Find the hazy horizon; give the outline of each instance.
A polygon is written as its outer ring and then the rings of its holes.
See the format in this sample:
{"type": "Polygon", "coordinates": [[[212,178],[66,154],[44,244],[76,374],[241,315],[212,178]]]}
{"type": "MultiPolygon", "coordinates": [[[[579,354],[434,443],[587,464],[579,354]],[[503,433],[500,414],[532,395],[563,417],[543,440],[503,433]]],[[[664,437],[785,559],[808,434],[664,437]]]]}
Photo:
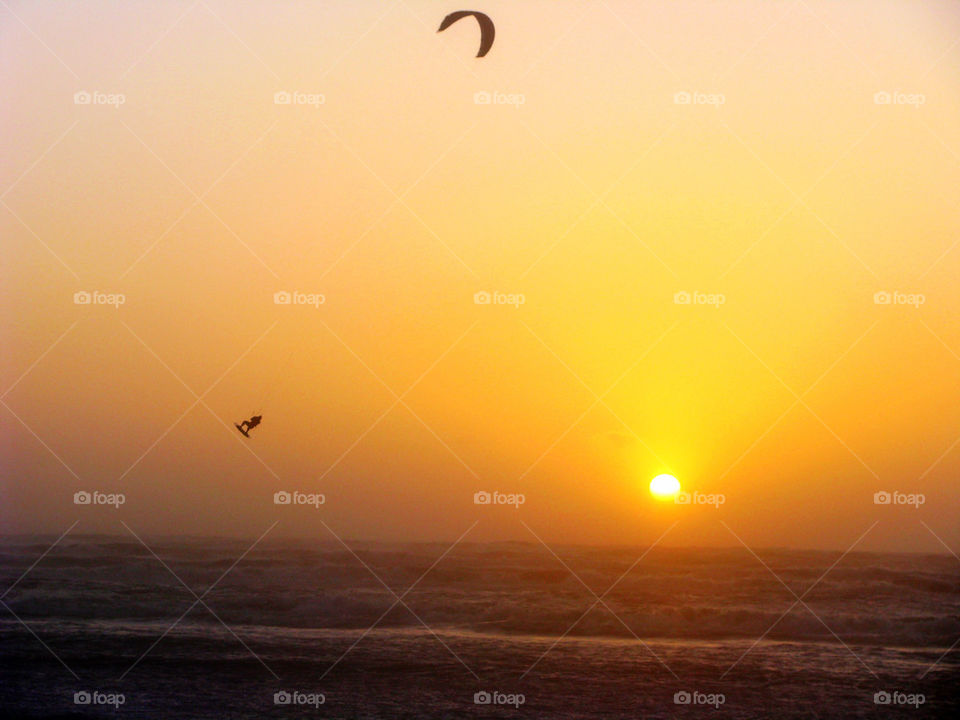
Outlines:
{"type": "MultiPolygon", "coordinates": [[[[555,541],[548,546],[552,549],[593,549],[615,551],[649,550],[654,551],[741,551],[749,555],[750,550],[757,552],[812,553],[824,554],[839,553],[853,557],[871,555],[929,556],[946,559],[955,556],[951,550],[902,550],[888,549],[866,550],[861,549],[776,546],[757,545],[746,548],[735,540],[728,544],[706,545],[673,544],[664,540],[655,544],[578,543],[555,541]]],[[[448,546],[455,541],[455,537],[438,538],[431,540],[408,540],[397,538],[369,538],[342,536],[342,541],[355,550],[359,546],[448,546]]],[[[256,538],[252,535],[223,535],[138,533],[139,537],[161,541],[194,542],[210,541],[251,542],[256,538]]],[[[339,549],[343,547],[341,540],[306,534],[286,535],[275,530],[258,544],[306,543],[310,542],[339,549]]],[[[506,544],[543,547],[542,543],[534,538],[471,540],[467,537],[459,542],[457,546],[488,546],[506,544]]],[[[128,540],[133,543],[139,542],[129,531],[88,533],[79,532],[75,529],[63,539],[91,539],[128,540]]],[[[0,533],[0,540],[56,540],[60,535],[53,533],[0,533]]]]}

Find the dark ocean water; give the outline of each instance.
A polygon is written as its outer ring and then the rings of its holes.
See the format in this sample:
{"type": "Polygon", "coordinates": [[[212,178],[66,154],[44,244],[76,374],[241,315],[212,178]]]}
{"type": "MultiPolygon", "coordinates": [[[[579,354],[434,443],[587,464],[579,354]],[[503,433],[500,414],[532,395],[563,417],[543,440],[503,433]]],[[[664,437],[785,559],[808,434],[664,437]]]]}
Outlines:
{"type": "Polygon", "coordinates": [[[467,717],[636,718],[713,717],[746,718],[950,717],[960,711],[960,565],[954,557],[784,551],[760,551],[760,560],[745,550],[653,549],[637,563],[644,548],[554,547],[562,562],[540,544],[461,544],[448,553],[449,544],[396,544],[265,541],[246,554],[250,541],[145,539],[155,555],[133,538],[68,536],[18,582],[54,538],[0,539],[0,578],[3,590],[16,583],[0,604],[0,706],[5,717],[26,718],[456,718],[467,717]]]}

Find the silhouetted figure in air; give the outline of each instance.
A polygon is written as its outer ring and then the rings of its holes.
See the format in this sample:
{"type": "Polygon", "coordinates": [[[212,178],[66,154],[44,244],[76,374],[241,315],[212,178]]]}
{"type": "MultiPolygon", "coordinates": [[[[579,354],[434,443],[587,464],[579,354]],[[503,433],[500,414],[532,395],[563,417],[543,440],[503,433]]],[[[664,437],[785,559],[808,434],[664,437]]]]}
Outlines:
{"type": "Polygon", "coordinates": [[[234,424],[237,428],[244,436],[249,437],[248,432],[260,424],[262,416],[256,415],[247,420],[246,420],[239,424],[234,424]]]}

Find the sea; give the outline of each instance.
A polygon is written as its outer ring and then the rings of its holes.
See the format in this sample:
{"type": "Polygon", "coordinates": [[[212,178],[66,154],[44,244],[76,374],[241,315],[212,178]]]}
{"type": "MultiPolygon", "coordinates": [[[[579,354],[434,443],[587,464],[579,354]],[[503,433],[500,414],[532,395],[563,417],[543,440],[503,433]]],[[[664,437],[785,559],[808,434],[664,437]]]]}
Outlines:
{"type": "Polygon", "coordinates": [[[130,536],[67,535],[51,548],[57,537],[9,536],[0,539],[0,717],[24,720],[83,718],[217,719],[264,718],[424,719],[461,718],[948,718],[960,714],[960,561],[951,555],[653,547],[595,547],[530,543],[391,543],[333,539],[332,535],[298,540],[130,536]]]}

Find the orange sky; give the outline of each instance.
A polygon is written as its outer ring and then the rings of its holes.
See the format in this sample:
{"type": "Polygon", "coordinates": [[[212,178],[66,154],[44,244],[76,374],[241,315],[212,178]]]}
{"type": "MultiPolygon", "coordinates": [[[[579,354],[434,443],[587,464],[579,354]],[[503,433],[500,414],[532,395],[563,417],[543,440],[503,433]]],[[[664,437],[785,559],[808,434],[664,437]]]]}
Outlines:
{"type": "Polygon", "coordinates": [[[278,534],[315,534],[319,516],[347,537],[421,540],[456,537],[478,520],[471,539],[534,539],[522,522],[549,541],[614,544],[651,543],[676,521],[669,544],[747,544],[845,548],[879,520],[858,548],[939,551],[959,547],[960,391],[960,248],[960,14],[955,3],[486,2],[478,5],[498,26],[493,50],[477,60],[478,28],[466,19],[438,36],[434,30],[453,2],[230,3],[13,2],[0,9],[1,316],[2,530],[59,533],[79,517],[82,531],[118,532],[118,517],[144,533],[256,535],[279,518],[278,534]],[[675,473],[686,490],[725,495],[721,508],[655,502],[645,486],[659,472],[675,473]],[[322,510],[275,507],[271,495],[280,489],[325,493],[322,510]],[[75,506],[74,491],[124,492],[123,510],[75,506]],[[478,489],[526,495],[522,509],[475,506],[478,489]],[[923,493],[923,506],[877,506],[877,491],[923,493]],[[122,293],[123,306],[74,305],[74,292],[122,293]],[[320,307],[276,305],[275,291],[323,294],[320,307]],[[230,425],[263,406],[264,422],[247,442],[230,425]],[[523,295],[521,306],[474,304],[478,290],[523,295]],[[323,98],[322,104],[275,104],[279,91],[323,98]],[[723,298],[721,305],[675,303],[679,292],[723,298]],[[100,93],[91,105],[74,104],[80,91],[100,93]],[[478,91],[508,103],[476,104],[478,91]],[[678,92],[691,92],[700,102],[677,104],[678,92]]]}

